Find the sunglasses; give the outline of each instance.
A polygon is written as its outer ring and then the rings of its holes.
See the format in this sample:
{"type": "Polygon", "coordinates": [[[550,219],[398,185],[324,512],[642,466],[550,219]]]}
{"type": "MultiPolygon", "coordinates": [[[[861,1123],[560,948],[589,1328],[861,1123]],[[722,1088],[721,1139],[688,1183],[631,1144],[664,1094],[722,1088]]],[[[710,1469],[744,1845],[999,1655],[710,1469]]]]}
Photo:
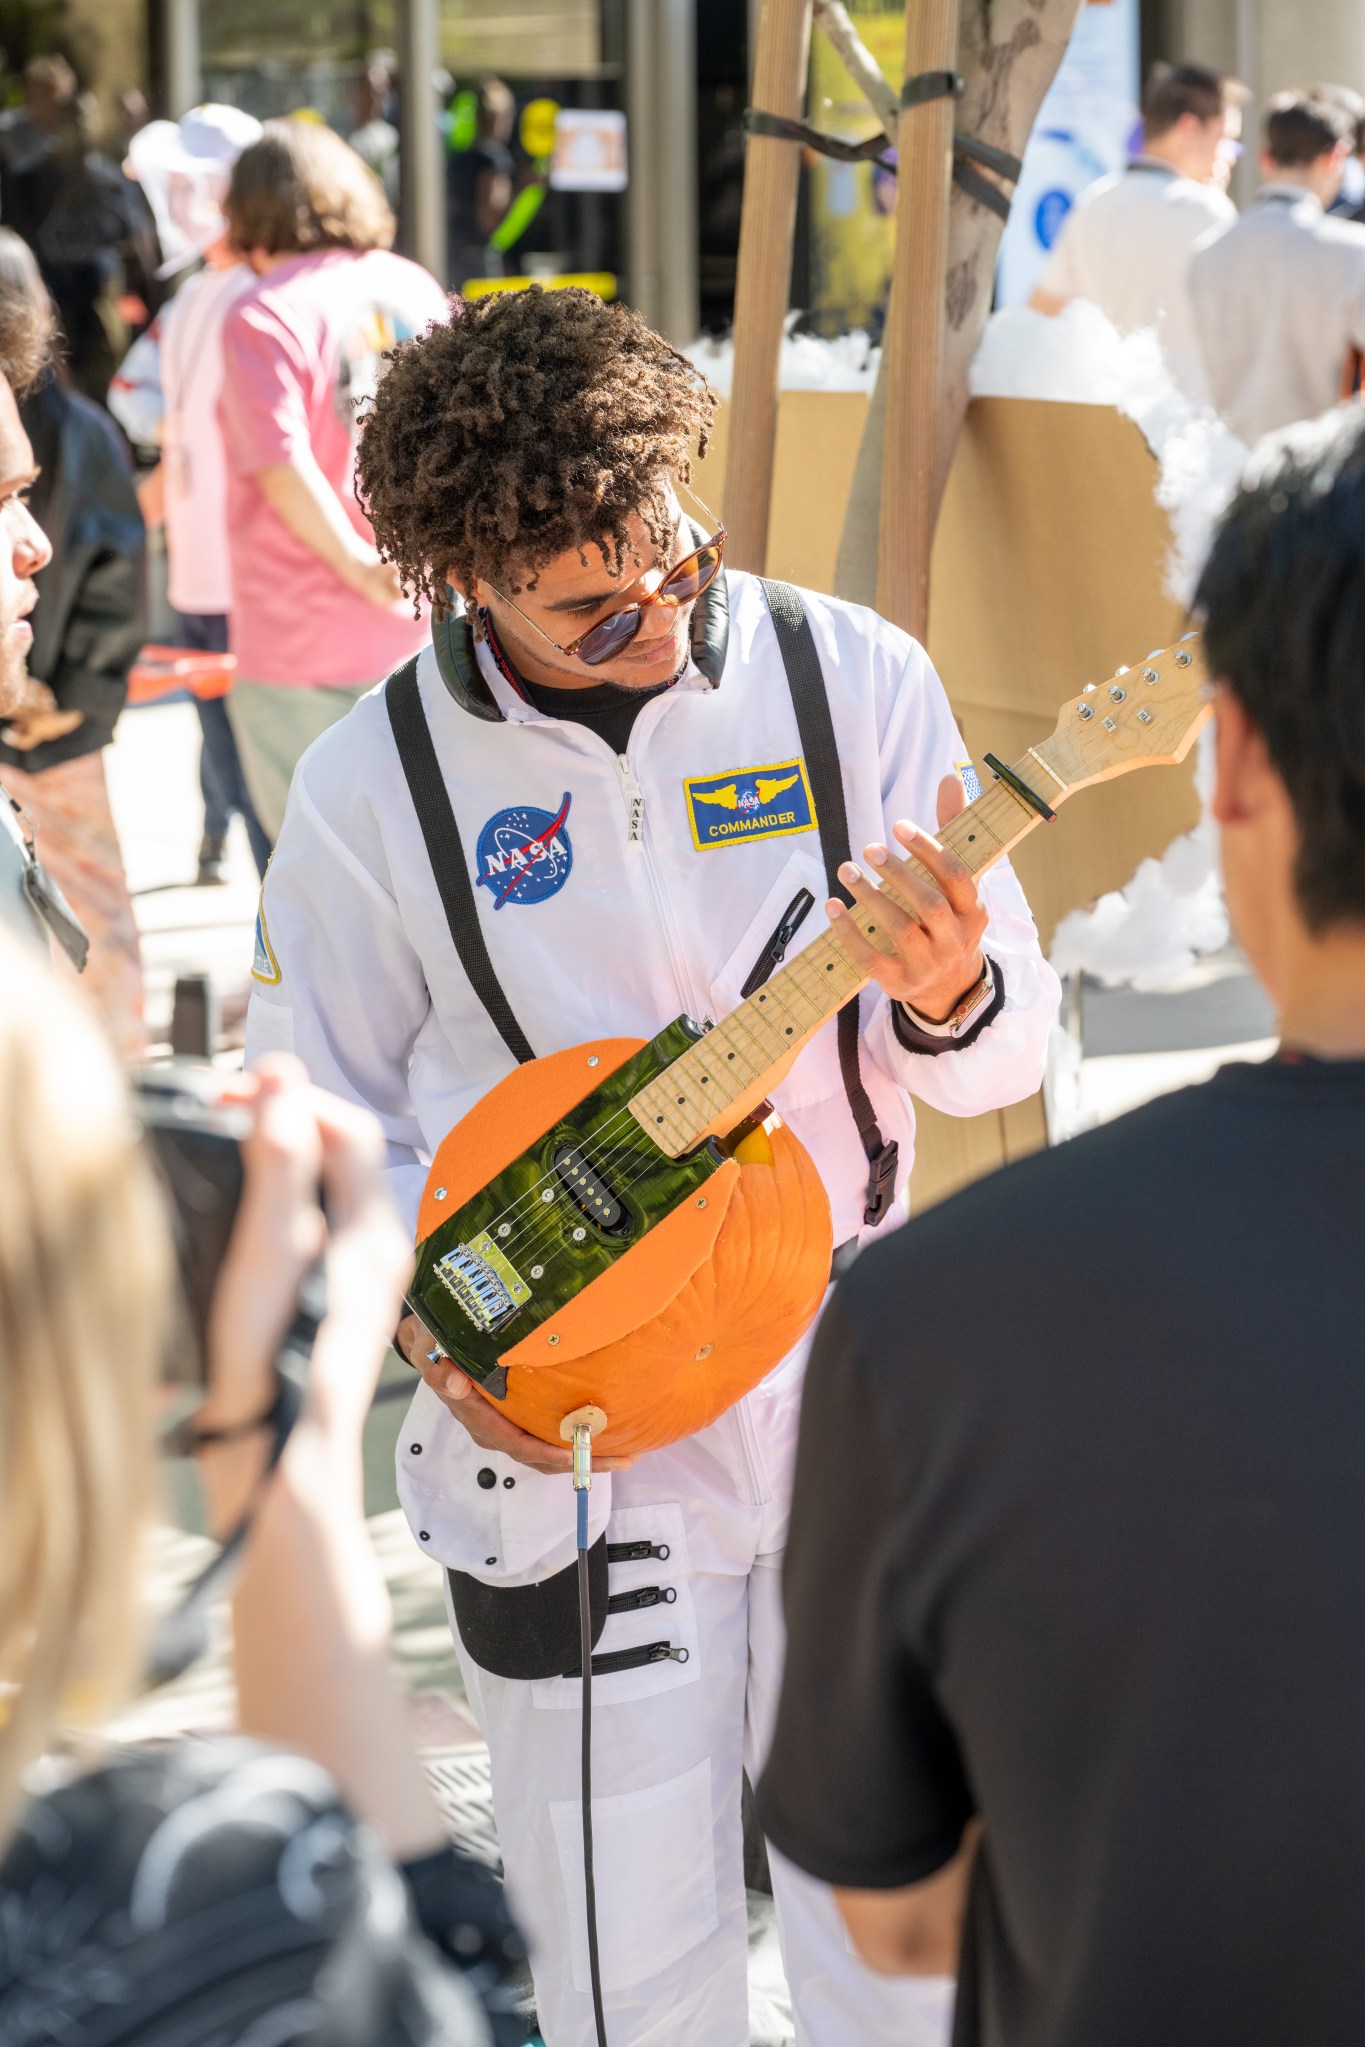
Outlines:
{"type": "Polygon", "coordinates": [[[607,614],[580,637],[563,646],[556,642],[519,606],[489,584],[491,590],[560,654],[594,667],[621,652],[638,635],[646,606],[659,604],[676,609],[693,601],[713,582],[721,567],[726,531],[719,526],[712,538],[686,555],[664,576],[654,591],[607,614]]]}

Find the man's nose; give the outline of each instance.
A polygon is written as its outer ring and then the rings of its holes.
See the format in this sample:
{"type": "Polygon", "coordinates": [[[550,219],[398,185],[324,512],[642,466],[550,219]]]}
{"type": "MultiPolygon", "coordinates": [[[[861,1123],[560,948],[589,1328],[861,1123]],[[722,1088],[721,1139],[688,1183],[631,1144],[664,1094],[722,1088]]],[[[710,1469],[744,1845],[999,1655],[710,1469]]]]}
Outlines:
{"type": "Polygon", "coordinates": [[[22,518],[14,540],[14,560],[16,571],[23,576],[32,576],[48,565],[52,558],[53,551],[51,542],[26,507],[20,507],[22,518]]]}

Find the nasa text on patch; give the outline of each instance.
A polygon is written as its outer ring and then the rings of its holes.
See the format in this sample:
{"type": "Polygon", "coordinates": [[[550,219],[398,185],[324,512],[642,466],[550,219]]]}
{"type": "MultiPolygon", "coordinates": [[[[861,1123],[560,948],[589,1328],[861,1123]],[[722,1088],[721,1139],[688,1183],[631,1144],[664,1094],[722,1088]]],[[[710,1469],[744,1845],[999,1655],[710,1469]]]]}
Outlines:
{"type": "Polygon", "coordinates": [[[817,820],[803,759],[797,759],[684,780],[684,790],[693,842],[700,851],[729,846],[753,839],[792,834],[815,829],[817,820]]]}
{"type": "Polygon", "coordinates": [[[496,911],[510,904],[528,905],[542,903],[558,893],[568,880],[574,858],[566,824],[571,802],[571,793],[565,792],[556,812],[528,805],[505,809],[492,816],[480,831],[476,854],[476,883],[490,890],[496,911]]]}

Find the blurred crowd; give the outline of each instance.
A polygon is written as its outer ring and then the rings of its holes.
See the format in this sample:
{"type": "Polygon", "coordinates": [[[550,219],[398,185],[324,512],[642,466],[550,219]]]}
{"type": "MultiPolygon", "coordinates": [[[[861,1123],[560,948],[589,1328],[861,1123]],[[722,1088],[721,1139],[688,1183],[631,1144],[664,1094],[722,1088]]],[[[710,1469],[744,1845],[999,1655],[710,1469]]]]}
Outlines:
{"type": "MultiPolygon", "coordinates": [[[[226,880],[229,828],[241,817],[258,870],[264,872],[296,759],[313,738],[420,642],[424,627],[375,551],[351,481],[355,422],[389,346],[446,314],[445,293],[422,268],[393,253],[400,171],[393,66],[380,52],[359,69],[350,91],[350,142],[310,112],[264,125],[232,106],[202,105],[177,123],[151,119],[139,94],[123,96],[119,134],[102,143],[98,110],[63,57],[36,58],[24,71],[24,104],[0,117],[0,290],[30,298],[53,331],[53,364],[22,403],[41,469],[33,500],[55,552],[37,580],[41,598],[26,698],[0,731],[0,779],[41,838],[44,860],[92,935],[86,982],[123,1057],[136,1058],[146,1046],[138,942],[101,761],[158,609],[163,625],[138,674],[152,686],[180,676],[190,683],[202,733],[200,784],[205,819],[195,875],[202,886],[226,880]],[[162,549],[170,623],[159,600],[162,549]]],[[[512,131],[517,107],[509,88],[493,78],[451,98],[447,128],[449,273],[454,281],[502,275],[498,232],[518,196],[512,131]]]]}

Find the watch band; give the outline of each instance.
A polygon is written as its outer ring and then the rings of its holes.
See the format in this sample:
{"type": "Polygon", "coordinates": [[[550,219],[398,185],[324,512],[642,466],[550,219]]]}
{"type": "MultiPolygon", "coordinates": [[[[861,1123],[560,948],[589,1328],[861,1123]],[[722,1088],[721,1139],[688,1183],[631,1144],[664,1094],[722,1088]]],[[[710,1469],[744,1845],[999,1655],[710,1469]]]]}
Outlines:
{"type": "Polygon", "coordinates": [[[891,1005],[892,1028],[897,1041],[905,1050],[928,1056],[936,1056],[967,1049],[995,1019],[1004,1007],[1006,995],[1005,977],[999,964],[986,958],[986,973],[960,1001],[949,1018],[937,1024],[921,1019],[902,1002],[891,1005]]]}
{"type": "Polygon", "coordinates": [[[925,1018],[908,1003],[902,1005],[912,1026],[917,1030],[935,1037],[959,1038],[978,1011],[989,1002],[996,989],[992,962],[983,954],[983,970],[977,980],[956,1003],[947,1017],[938,1023],[925,1018]]]}

